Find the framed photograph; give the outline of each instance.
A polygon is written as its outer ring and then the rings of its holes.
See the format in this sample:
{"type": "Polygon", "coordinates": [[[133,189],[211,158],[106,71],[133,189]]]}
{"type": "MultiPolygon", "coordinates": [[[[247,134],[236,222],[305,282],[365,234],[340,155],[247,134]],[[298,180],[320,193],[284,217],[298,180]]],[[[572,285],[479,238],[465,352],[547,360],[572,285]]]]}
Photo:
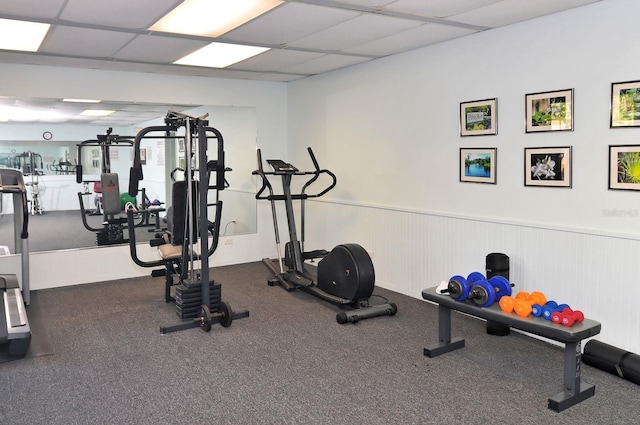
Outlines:
{"type": "Polygon", "coordinates": [[[496,160],[497,148],[460,148],[460,182],[467,182],[496,184],[496,160]]]}
{"type": "Polygon", "coordinates": [[[633,190],[640,191],[640,145],[609,145],[609,189],[626,190],[633,190]]]}
{"type": "Polygon", "coordinates": [[[460,103],[460,136],[497,135],[497,98],[460,103]]]}
{"type": "Polygon", "coordinates": [[[529,148],[524,148],[525,158],[525,186],[537,186],[560,187],[570,188],[572,184],[571,179],[572,170],[571,165],[572,160],[571,155],[572,147],[551,147],[529,148]]]}
{"type": "Polygon", "coordinates": [[[610,115],[610,128],[623,127],[640,127],[640,81],[630,81],[626,82],[612,83],[611,90],[610,115]]]}
{"type": "Polygon", "coordinates": [[[573,131],[573,89],[569,89],[558,91],[526,94],[526,133],[553,131],[573,131]]]}

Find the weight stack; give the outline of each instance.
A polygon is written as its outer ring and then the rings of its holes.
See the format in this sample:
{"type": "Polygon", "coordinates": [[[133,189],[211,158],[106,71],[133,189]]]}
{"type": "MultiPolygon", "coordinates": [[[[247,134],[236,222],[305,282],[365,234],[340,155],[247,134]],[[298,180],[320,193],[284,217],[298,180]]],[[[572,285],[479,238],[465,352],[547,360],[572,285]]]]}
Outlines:
{"type": "MultiPolygon", "coordinates": [[[[187,286],[183,283],[176,285],[174,297],[175,299],[176,313],[181,319],[198,318],[202,304],[201,284],[200,283],[187,286]]],[[[208,306],[212,314],[218,312],[221,299],[221,284],[211,281],[209,284],[209,302],[208,306]]]]}
{"type": "MultiPolygon", "coordinates": [[[[501,276],[509,280],[509,257],[502,253],[491,253],[486,256],[486,263],[485,267],[487,280],[494,276],[501,276]]],[[[505,336],[510,334],[510,330],[509,326],[495,321],[487,320],[486,325],[486,330],[488,334],[499,336],[505,336]]]]}
{"type": "Polygon", "coordinates": [[[585,344],[583,353],[581,357],[584,363],[620,377],[640,385],[640,355],[632,353],[596,340],[590,340],[585,344]]]}

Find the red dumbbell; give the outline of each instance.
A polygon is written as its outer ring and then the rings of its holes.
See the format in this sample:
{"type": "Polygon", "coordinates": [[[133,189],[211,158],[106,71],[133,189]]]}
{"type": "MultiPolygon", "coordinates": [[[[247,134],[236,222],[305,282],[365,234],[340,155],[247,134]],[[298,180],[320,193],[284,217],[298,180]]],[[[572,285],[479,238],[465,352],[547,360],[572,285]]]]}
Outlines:
{"type": "Polygon", "coordinates": [[[561,311],[556,311],[552,314],[551,319],[553,323],[560,324],[569,327],[573,326],[574,323],[581,323],[584,319],[584,315],[581,311],[577,310],[574,311],[570,308],[565,308],[561,311]]]}

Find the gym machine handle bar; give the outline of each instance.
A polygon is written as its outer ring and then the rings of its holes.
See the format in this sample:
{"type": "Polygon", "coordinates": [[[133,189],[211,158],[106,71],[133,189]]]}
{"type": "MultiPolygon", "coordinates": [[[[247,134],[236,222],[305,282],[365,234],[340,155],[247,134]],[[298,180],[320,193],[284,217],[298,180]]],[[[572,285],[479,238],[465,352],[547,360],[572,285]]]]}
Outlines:
{"type": "MultiPolygon", "coordinates": [[[[320,169],[319,164],[310,146],[307,149],[313,163],[315,171],[297,171],[290,173],[293,175],[313,175],[303,186],[300,193],[292,195],[292,199],[298,200],[312,198],[317,198],[322,196],[334,188],[337,183],[337,179],[334,173],[326,169],[320,169]],[[326,174],[330,176],[332,180],[330,184],[321,191],[315,194],[308,194],[304,191],[310,186],[319,178],[321,174],[326,174]]],[[[258,165],[259,169],[251,173],[254,175],[259,175],[262,179],[262,185],[255,198],[259,200],[283,200],[285,195],[274,195],[273,189],[266,175],[280,175],[280,173],[264,171],[262,159],[261,150],[257,148],[258,165]],[[263,195],[265,190],[269,190],[269,195],[263,195]]]]}

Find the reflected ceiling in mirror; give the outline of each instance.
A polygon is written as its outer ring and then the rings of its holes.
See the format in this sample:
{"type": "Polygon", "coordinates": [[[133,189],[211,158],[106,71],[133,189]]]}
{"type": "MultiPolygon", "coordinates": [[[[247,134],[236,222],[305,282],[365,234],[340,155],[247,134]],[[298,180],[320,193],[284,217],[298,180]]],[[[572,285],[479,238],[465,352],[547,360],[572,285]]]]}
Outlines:
{"type": "Polygon", "coordinates": [[[84,124],[108,127],[125,127],[132,126],[164,116],[168,110],[182,111],[200,106],[191,104],[144,103],[138,102],[111,101],[91,99],[68,99],[28,98],[0,96],[0,123],[45,123],[68,124],[84,124]],[[109,111],[108,115],[97,115],[98,111],[109,111]]]}

